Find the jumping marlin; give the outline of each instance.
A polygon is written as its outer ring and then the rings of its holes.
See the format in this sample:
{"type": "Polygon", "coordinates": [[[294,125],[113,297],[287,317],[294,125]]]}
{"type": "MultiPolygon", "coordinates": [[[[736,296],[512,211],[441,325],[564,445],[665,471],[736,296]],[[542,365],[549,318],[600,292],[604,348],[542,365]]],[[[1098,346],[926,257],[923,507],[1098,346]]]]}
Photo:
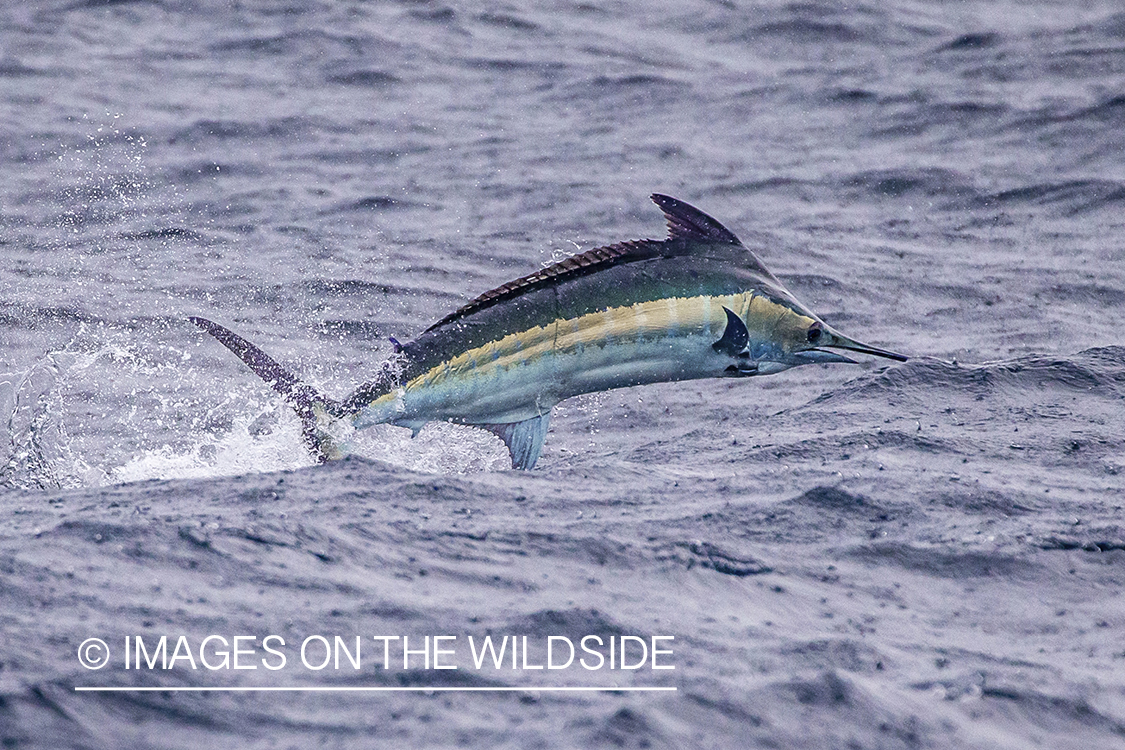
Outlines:
{"type": "Polygon", "coordinates": [[[386,423],[410,428],[416,434],[427,421],[444,420],[488,429],[506,443],[515,469],[532,469],[539,457],[553,406],[572,396],[630,386],[704,378],[767,375],[803,364],[856,362],[829,349],[847,350],[906,362],[905,356],[858,342],[833,329],[797,300],[738,238],[712,217],[677,199],[655,193],[652,198],[668,219],[667,239],[630,241],[590,250],[491,290],[438,321],[409,344],[392,341],[396,351],[374,378],[342,401],[332,400],[298,379],[260,349],[221,325],[196,316],[189,319],[233,352],[287,401],[301,418],[305,443],[321,461],[341,457],[331,427],[344,419],[358,429],[386,423]]]}

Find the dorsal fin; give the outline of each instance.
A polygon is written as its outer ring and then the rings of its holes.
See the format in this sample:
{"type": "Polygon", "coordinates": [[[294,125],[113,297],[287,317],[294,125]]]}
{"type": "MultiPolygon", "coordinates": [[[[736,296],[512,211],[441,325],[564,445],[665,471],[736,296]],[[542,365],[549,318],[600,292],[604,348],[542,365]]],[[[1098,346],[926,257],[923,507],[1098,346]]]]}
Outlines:
{"type": "Polygon", "coordinates": [[[668,222],[669,236],[666,240],[634,240],[593,249],[566,259],[484,293],[431,326],[426,331],[431,331],[481,310],[538,288],[576,277],[593,273],[615,265],[663,256],[668,257],[691,254],[697,251],[697,243],[740,246],[738,238],[713,218],[683,201],[661,194],[653,194],[651,198],[662,210],[668,222]]]}
{"type": "Polygon", "coordinates": [[[668,223],[669,239],[680,239],[689,241],[730,244],[740,244],[739,239],[715,219],[687,203],[663,194],[652,194],[651,198],[663,212],[668,223]]]}
{"type": "Polygon", "coordinates": [[[657,257],[665,249],[664,242],[651,240],[640,240],[624,242],[597,248],[567,258],[559,262],[484,293],[431,326],[427,330],[433,330],[475,312],[520,295],[535,288],[568,278],[591,273],[616,264],[647,258],[657,257]]]}

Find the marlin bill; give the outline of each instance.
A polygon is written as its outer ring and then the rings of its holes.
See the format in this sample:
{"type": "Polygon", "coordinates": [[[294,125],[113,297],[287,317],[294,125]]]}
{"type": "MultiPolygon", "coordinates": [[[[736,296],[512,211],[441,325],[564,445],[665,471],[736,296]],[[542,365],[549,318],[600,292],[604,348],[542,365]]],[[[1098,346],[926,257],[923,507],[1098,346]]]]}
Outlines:
{"type": "Polygon", "coordinates": [[[300,380],[260,349],[219,324],[194,316],[190,320],[228,348],[284,398],[301,418],[305,443],[320,461],[341,457],[335,426],[346,421],[358,429],[384,423],[410,428],[415,434],[429,421],[442,420],[480,427],[498,435],[508,448],[514,469],[533,469],[541,452],[553,406],[580,394],[651,383],[721,377],[763,376],[804,364],[855,363],[840,350],[905,361],[906,356],[855,341],[832,328],[796,299],[739,239],[712,217],[675,198],[655,193],[651,198],[667,217],[668,235],[665,239],[628,241],[586,251],[487,292],[435,323],[410,343],[399,344],[370,381],[343,400],[333,400],[300,380]]]}

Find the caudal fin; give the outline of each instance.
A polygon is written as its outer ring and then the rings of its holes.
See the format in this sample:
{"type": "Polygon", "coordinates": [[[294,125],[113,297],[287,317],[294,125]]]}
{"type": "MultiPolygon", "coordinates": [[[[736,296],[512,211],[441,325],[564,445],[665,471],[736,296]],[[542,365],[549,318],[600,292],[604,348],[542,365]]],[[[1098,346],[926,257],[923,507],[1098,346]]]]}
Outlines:
{"type": "Polygon", "coordinates": [[[260,377],[290,405],[301,419],[303,441],[319,462],[339,458],[341,454],[334,441],[324,428],[342,412],[340,405],[311,386],[301,382],[290,372],[259,348],[223,326],[206,319],[192,316],[189,320],[212,336],[237,356],[256,374],[260,377]]]}

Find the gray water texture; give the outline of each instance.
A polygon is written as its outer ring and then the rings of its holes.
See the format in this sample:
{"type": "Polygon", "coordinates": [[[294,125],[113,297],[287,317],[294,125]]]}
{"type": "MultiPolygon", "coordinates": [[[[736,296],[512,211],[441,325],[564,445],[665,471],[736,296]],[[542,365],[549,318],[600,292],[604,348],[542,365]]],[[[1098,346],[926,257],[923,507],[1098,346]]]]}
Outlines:
{"type": "Polygon", "coordinates": [[[0,12],[0,742],[13,748],[410,747],[1125,748],[1125,348],[1120,340],[1125,299],[1125,13],[1113,2],[525,2],[208,2],[83,0],[4,5],[0,12]],[[665,232],[650,192],[687,199],[734,230],[803,301],[847,334],[912,356],[910,362],[807,367],[755,380],[664,384],[585,396],[559,405],[537,470],[512,473],[499,440],[471,428],[431,424],[417,438],[390,426],[355,435],[352,458],[316,467],[301,446],[298,421],[252,373],[185,319],[199,314],[232,327],[334,397],[364,381],[393,348],[479,293],[584,249],[665,232]],[[123,669],[124,637],[278,635],[291,647],[309,636],[443,635],[459,637],[674,635],[674,671],[472,670],[396,669],[358,668],[251,670],[123,669]],[[513,692],[77,692],[79,687],[505,687],[513,692]],[[104,670],[83,669],[75,653],[92,636],[117,653],[104,670]],[[538,688],[589,685],[675,687],[675,692],[554,693],[538,688]]]}

